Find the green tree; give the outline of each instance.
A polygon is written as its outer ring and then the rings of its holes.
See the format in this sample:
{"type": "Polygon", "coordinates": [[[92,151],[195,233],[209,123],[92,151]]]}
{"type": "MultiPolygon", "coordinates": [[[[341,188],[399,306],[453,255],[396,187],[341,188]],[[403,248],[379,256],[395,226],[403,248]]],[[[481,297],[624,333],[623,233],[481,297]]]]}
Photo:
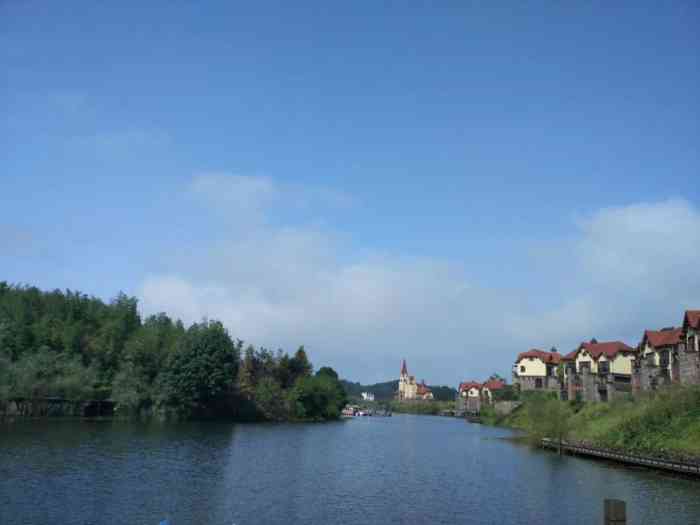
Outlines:
{"type": "Polygon", "coordinates": [[[293,382],[302,377],[307,377],[311,376],[313,368],[309,361],[303,345],[298,348],[290,362],[290,369],[291,377],[293,382]]]}
{"type": "Polygon", "coordinates": [[[287,419],[289,415],[288,405],[288,401],[284,391],[273,377],[263,377],[256,387],[255,392],[255,402],[257,410],[264,419],[275,421],[281,421],[287,419]]]}
{"type": "Polygon", "coordinates": [[[337,374],[331,368],[327,368],[322,372],[318,373],[314,376],[304,376],[299,378],[295,384],[291,397],[294,403],[297,417],[302,418],[319,420],[328,419],[337,419],[340,415],[343,407],[346,403],[345,391],[337,378],[337,374]]]}
{"type": "Polygon", "coordinates": [[[190,326],[181,342],[180,347],[171,359],[164,378],[166,401],[185,414],[191,414],[200,409],[208,409],[220,407],[231,395],[238,370],[240,355],[240,346],[235,344],[221,323],[217,321],[205,321],[190,326]]]}
{"type": "Polygon", "coordinates": [[[570,406],[566,403],[557,399],[534,399],[527,405],[527,429],[530,437],[538,443],[544,438],[548,438],[558,444],[559,453],[561,453],[561,446],[563,441],[565,441],[571,429],[571,418],[573,414],[570,406]]]}
{"type": "Polygon", "coordinates": [[[260,367],[259,361],[254,348],[252,345],[248,345],[245,350],[243,359],[240,366],[239,375],[239,392],[247,399],[252,399],[254,396],[256,387],[258,382],[258,378],[260,367]]]}

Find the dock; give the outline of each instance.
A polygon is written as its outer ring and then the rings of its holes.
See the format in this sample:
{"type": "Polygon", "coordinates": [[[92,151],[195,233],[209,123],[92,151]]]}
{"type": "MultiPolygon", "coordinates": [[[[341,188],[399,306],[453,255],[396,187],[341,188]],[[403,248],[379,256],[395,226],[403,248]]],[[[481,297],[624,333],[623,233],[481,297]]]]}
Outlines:
{"type": "MultiPolygon", "coordinates": [[[[592,457],[633,465],[641,466],[700,477],[700,463],[685,462],[632,454],[625,453],[613,450],[562,442],[561,446],[561,450],[570,454],[592,457]]],[[[541,443],[543,448],[559,450],[559,443],[550,439],[544,438],[541,443]]]]}

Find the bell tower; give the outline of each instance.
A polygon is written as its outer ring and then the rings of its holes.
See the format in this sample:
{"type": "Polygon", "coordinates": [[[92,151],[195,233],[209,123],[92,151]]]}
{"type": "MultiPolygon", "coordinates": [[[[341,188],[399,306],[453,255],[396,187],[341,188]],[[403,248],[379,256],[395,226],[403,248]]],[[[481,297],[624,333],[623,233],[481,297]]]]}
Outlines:
{"type": "Polygon", "coordinates": [[[403,358],[402,365],[399,379],[398,392],[398,396],[399,400],[405,399],[407,397],[407,393],[409,381],[409,376],[407,370],[406,360],[403,358]]]}

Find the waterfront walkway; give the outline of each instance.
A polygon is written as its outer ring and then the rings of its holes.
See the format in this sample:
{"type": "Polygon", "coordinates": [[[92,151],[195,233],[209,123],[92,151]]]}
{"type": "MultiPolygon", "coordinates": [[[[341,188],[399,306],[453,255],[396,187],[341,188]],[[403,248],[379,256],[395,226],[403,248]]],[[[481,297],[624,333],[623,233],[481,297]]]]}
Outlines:
{"type": "MultiPolygon", "coordinates": [[[[561,447],[562,451],[583,456],[595,457],[623,463],[636,465],[665,470],[700,477],[700,463],[696,463],[684,462],[624,453],[613,450],[562,442],[561,447]]],[[[542,447],[557,450],[560,444],[555,441],[547,438],[542,439],[542,447]]]]}

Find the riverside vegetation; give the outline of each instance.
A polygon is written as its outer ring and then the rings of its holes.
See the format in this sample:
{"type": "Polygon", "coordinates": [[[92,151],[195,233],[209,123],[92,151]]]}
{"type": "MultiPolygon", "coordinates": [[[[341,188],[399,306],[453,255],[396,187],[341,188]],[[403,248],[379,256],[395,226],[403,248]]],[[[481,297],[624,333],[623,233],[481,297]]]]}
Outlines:
{"type": "Polygon", "coordinates": [[[632,453],[677,459],[700,461],[700,386],[672,386],[648,393],[634,401],[630,399],[618,400],[607,403],[585,403],[574,401],[561,401],[545,394],[531,393],[523,398],[523,404],[509,416],[498,416],[490,406],[482,410],[481,417],[483,423],[523,429],[532,440],[537,441],[543,437],[548,437],[556,441],[565,440],[632,453]]]}
{"type": "Polygon", "coordinates": [[[321,420],[338,418],[346,401],[345,393],[334,370],[325,366],[314,373],[303,346],[292,355],[281,351],[273,352],[234,340],[219,321],[205,320],[187,327],[163,313],[140,319],[135,298],[120,294],[109,303],[77,292],[59,290],[44,292],[35,287],[21,286],[0,282],[0,401],[54,397],[76,400],[113,400],[117,411],[129,415],[166,418],[228,417],[238,420],[321,420]]]}

